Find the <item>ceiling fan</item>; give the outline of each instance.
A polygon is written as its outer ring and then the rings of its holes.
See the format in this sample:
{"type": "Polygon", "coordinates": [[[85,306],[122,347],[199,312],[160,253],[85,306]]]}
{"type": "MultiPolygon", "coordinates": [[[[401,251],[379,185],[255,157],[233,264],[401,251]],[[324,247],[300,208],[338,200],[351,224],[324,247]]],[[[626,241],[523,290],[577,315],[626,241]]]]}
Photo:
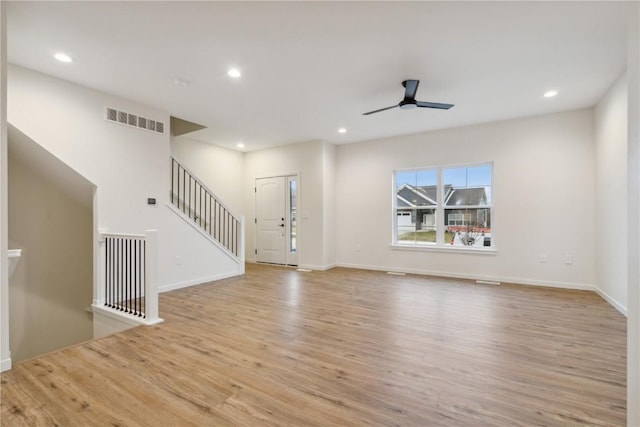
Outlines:
{"type": "Polygon", "coordinates": [[[369,115],[398,107],[401,109],[413,109],[418,107],[425,108],[443,109],[447,110],[453,107],[455,105],[451,104],[438,103],[430,102],[416,101],[415,97],[419,83],[419,80],[404,80],[401,85],[406,88],[405,89],[404,99],[399,104],[384,108],[363,113],[363,115],[369,115]]]}

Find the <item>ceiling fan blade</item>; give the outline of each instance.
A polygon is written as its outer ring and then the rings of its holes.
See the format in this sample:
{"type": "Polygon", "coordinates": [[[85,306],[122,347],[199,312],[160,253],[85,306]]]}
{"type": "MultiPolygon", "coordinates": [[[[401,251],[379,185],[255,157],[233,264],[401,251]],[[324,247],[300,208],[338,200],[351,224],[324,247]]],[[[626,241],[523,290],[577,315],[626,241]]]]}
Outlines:
{"type": "Polygon", "coordinates": [[[417,101],[416,104],[419,107],[428,108],[443,109],[447,110],[453,107],[455,105],[451,104],[438,103],[417,101]]]}
{"type": "Polygon", "coordinates": [[[376,110],[364,113],[362,114],[365,115],[369,115],[371,114],[380,112],[391,109],[399,107],[397,106],[399,105],[395,105],[393,106],[392,106],[376,110]]]}
{"type": "Polygon", "coordinates": [[[404,98],[407,99],[415,99],[416,94],[419,83],[419,80],[406,80],[402,83],[405,88],[405,93],[404,98]]]}

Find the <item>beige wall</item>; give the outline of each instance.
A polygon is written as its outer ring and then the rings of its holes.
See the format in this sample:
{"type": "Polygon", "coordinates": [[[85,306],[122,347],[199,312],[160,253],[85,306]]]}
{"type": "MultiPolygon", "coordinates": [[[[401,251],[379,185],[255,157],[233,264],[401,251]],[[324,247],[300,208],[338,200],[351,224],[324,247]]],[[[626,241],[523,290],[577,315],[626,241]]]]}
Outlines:
{"type": "Polygon", "coordinates": [[[9,158],[9,240],[11,248],[21,248],[23,252],[9,285],[10,315],[10,344],[13,363],[91,339],[93,334],[92,319],[85,309],[91,305],[93,292],[92,249],[92,220],[91,201],[80,203],[67,195],[48,178],[44,178],[10,151],[9,158]]]}

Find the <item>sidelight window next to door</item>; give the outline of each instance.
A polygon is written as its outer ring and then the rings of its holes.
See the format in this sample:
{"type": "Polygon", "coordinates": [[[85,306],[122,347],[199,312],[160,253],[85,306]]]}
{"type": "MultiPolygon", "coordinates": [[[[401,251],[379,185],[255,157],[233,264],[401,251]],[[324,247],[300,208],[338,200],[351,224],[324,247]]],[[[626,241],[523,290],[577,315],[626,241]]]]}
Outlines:
{"type": "Polygon", "coordinates": [[[290,253],[297,254],[297,216],[297,177],[291,176],[287,177],[288,181],[288,204],[287,209],[289,216],[289,228],[288,232],[289,246],[288,248],[290,253]]]}
{"type": "Polygon", "coordinates": [[[256,197],[256,261],[260,262],[285,265],[298,265],[298,255],[299,231],[297,225],[298,180],[296,175],[256,179],[255,193],[256,197]]]}

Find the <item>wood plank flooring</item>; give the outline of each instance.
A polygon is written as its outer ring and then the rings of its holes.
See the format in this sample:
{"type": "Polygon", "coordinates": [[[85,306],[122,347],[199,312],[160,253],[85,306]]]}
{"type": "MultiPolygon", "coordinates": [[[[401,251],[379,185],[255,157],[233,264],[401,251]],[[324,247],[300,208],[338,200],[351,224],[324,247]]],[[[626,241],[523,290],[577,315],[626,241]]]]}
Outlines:
{"type": "Polygon", "coordinates": [[[625,426],[626,420],[626,319],[593,292],[562,290],[511,285],[478,285],[471,282],[415,276],[391,276],[384,273],[337,268],[326,272],[305,273],[273,266],[249,265],[245,276],[161,294],[160,309],[165,323],[152,327],[141,327],[21,363],[1,375],[1,426],[474,426],[625,426]]]}

